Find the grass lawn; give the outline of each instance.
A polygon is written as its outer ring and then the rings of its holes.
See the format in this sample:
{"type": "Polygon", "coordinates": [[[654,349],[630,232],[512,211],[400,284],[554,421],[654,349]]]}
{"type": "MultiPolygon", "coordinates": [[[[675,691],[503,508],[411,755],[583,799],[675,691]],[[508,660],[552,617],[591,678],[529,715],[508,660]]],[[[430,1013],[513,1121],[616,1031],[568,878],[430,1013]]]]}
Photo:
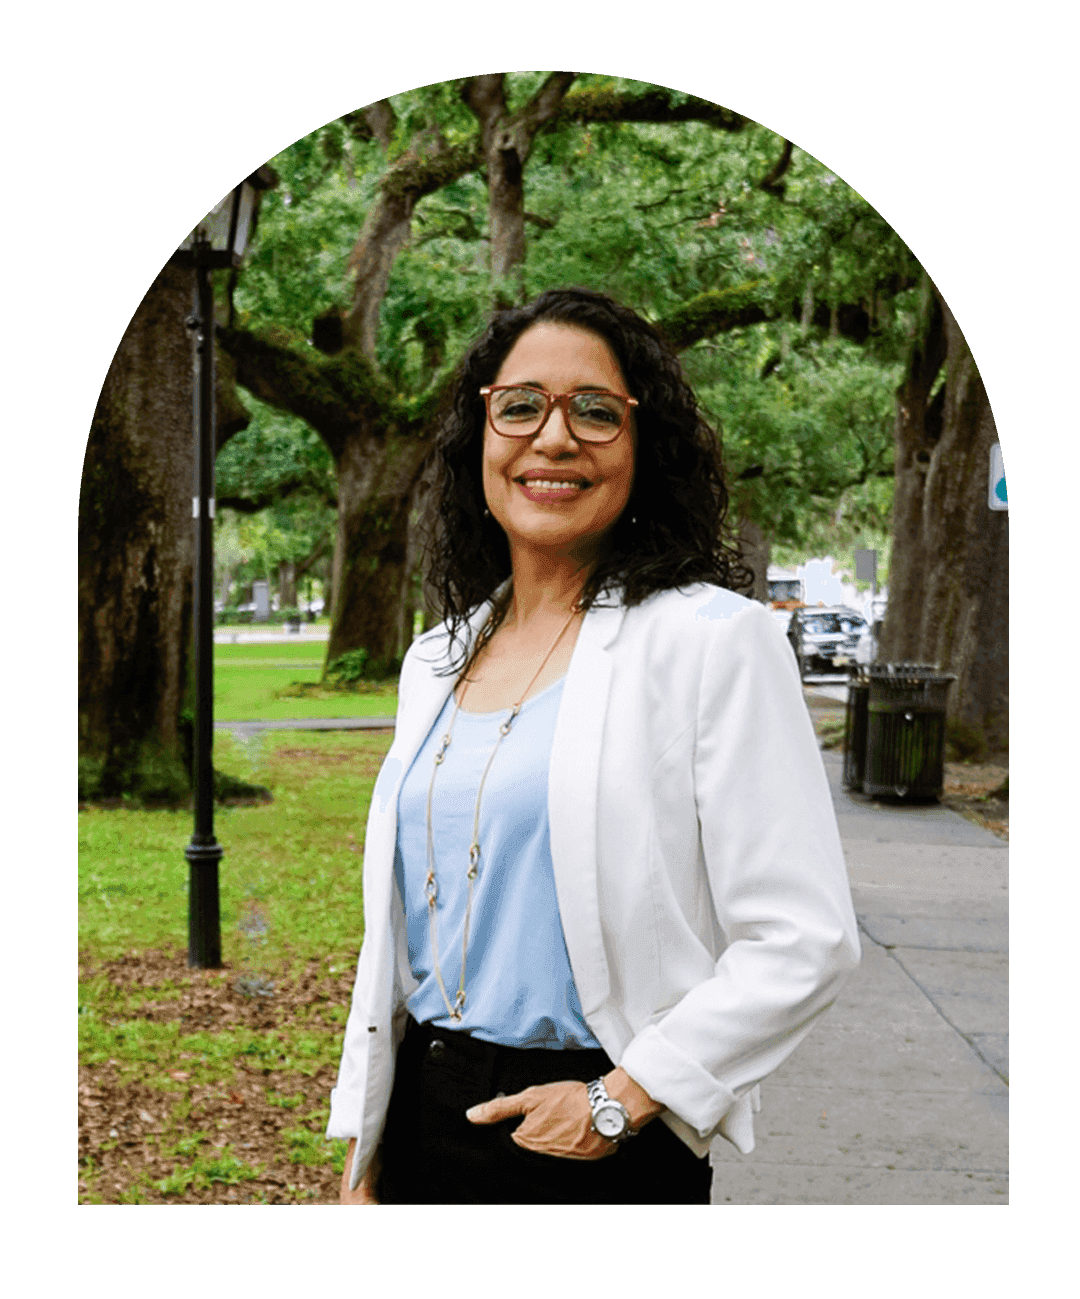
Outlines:
{"type": "Polygon", "coordinates": [[[191,832],[191,813],[90,808],[80,813],[80,1203],[334,1203],[346,1143],[325,1141],[324,1130],[362,929],[361,890],[362,833],[374,778],[392,737],[387,733],[260,732],[241,741],[224,732],[215,735],[215,766],[270,787],[273,803],[218,810],[215,831],[223,847],[221,908],[224,970],[192,972],[186,965],[186,864],[182,854],[191,832]]]}
{"type": "Polygon", "coordinates": [[[281,695],[282,690],[297,682],[315,684],[321,678],[324,644],[215,644],[215,676],[214,705],[215,719],[231,721],[385,716],[393,717],[396,711],[396,681],[365,683],[364,693],[327,692],[325,697],[316,698],[281,695]]]}

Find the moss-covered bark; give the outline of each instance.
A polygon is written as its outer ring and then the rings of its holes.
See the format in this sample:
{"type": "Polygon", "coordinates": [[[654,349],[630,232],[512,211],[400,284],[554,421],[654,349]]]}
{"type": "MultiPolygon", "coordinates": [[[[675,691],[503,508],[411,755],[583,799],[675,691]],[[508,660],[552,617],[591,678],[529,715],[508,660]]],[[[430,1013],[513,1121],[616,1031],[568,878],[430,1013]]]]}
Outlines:
{"type": "Polygon", "coordinates": [[[85,460],[79,519],[79,737],[81,798],[132,795],[147,800],[172,801],[186,796],[190,786],[188,674],[192,611],[192,365],[186,320],[191,304],[191,274],[168,266],[156,278],[130,324],[110,367],[92,423],[85,460]]]}
{"type": "Polygon", "coordinates": [[[989,448],[998,438],[987,395],[973,358],[950,310],[927,278],[923,286],[920,323],[899,392],[896,431],[896,484],[888,607],[878,656],[884,660],[936,663],[959,677],[950,690],[949,721],[969,751],[1008,748],[1008,514],[987,508],[989,448]]]}

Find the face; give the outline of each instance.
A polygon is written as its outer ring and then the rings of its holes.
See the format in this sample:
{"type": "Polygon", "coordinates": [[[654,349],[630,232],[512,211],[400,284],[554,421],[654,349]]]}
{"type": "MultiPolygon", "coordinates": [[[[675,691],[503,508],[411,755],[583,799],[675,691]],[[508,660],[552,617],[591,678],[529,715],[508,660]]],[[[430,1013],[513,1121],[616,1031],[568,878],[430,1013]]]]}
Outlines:
{"type": "MultiPolygon", "coordinates": [[[[595,557],[601,540],[617,520],[629,500],[634,471],[635,433],[633,422],[610,444],[593,444],[574,440],[567,427],[561,407],[554,407],[540,432],[533,439],[500,437],[486,422],[483,449],[483,485],[488,508],[507,534],[512,552],[522,546],[552,550],[587,564],[595,557]]],[[[602,337],[580,327],[541,321],[522,332],[496,376],[493,384],[537,387],[555,394],[599,388],[632,397],[614,355],[602,337]]]]}

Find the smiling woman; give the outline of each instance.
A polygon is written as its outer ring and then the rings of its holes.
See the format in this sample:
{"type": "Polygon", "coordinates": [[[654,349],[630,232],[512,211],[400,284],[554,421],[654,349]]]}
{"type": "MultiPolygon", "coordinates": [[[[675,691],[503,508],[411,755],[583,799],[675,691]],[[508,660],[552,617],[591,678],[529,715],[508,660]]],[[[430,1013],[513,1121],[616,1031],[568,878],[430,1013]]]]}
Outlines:
{"type": "Polygon", "coordinates": [[[441,598],[445,622],[413,643],[402,668],[396,735],[374,791],[364,850],[365,934],[327,1135],[350,1138],[341,1203],[709,1203],[712,1177],[706,1154],[716,1135],[750,1151],[758,1082],[793,1051],[859,957],[856,930],[831,800],[791,653],[768,610],[736,593],[746,578],[723,532],[727,498],[714,439],[666,341],[638,315],[597,292],[561,289],[496,317],[462,364],[435,450],[437,518],[428,577],[441,598]],[[784,772],[785,799],[769,797],[777,771],[784,772]]]}
{"type": "Polygon", "coordinates": [[[604,537],[623,511],[630,496],[634,469],[634,434],[629,393],[615,357],[602,337],[572,325],[541,321],[521,334],[497,373],[495,386],[483,389],[488,412],[483,451],[483,490],[488,507],[510,543],[512,565],[519,568],[529,549],[563,547],[581,570],[593,562],[604,537]]]}

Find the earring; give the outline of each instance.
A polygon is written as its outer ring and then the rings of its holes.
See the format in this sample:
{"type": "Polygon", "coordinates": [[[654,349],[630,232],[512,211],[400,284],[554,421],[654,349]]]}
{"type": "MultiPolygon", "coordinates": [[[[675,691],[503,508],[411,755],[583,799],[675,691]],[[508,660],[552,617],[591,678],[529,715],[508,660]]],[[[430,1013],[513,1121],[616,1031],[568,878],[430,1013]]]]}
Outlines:
{"type": "Polygon", "coordinates": [[[631,525],[637,525],[637,519],[636,515],[632,515],[630,519],[631,525]]]}
{"type": "Polygon", "coordinates": [[[487,518],[490,517],[490,510],[485,506],[483,513],[483,517],[487,518]]]}

